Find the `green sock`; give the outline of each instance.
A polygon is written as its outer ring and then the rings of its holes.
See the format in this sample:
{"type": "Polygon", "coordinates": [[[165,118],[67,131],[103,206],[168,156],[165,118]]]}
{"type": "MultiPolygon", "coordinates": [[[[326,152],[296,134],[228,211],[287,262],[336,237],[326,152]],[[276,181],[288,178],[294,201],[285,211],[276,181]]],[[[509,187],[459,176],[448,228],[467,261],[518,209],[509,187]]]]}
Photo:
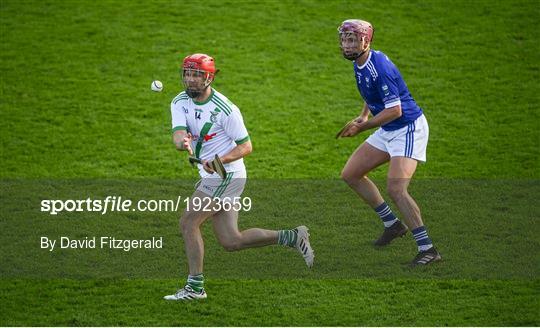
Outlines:
{"type": "Polygon", "coordinates": [[[187,283],[195,292],[199,293],[203,290],[204,282],[204,277],[202,273],[201,274],[195,275],[188,275],[187,283]]]}
{"type": "Polygon", "coordinates": [[[298,233],[297,229],[293,229],[291,230],[279,230],[278,233],[278,244],[281,245],[285,245],[291,247],[295,247],[297,241],[298,233]]]}

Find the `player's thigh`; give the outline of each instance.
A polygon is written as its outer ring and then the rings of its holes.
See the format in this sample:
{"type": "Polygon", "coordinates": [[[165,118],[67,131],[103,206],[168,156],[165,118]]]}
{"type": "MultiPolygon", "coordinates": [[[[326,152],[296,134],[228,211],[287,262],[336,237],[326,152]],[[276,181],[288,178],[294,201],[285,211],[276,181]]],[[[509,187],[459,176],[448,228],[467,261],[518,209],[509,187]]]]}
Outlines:
{"type": "Polygon", "coordinates": [[[189,199],[186,205],[186,208],[180,220],[181,226],[190,225],[194,225],[198,226],[202,224],[207,218],[214,215],[220,211],[220,207],[217,201],[208,195],[198,190],[196,190],[189,199]]]}
{"type": "Polygon", "coordinates": [[[238,212],[232,209],[228,211],[223,210],[215,214],[212,219],[212,223],[214,232],[220,244],[224,245],[229,244],[233,242],[242,236],[238,228],[238,212]]]}
{"type": "Polygon", "coordinates": [[[417,166],[417,160],[407,157],[397,156],[391,158],[389,167],[387,183],[387,189],[390,195],[394,196],[403,194],[407,189],[409,185],[410,181],[413,176],[417,166]]]}
{"type": "Polygon", "coordinates": [[[369,172],[379,166],[387,162],[390,158],[388,153],[378,149],[366,142],[362,143],[350,157],[345,166],[342,172],[342,178],[354,177],[358,178],[364,176],[369,172]]]}
{"type": "Polygon", "coordinates": [[[390,159],[389,169],[388,174],[388,179],[408,179],[412,178],[415,172],[417,167],[418,161],[412,158],[401,156],[395,156],[390,159]]]}

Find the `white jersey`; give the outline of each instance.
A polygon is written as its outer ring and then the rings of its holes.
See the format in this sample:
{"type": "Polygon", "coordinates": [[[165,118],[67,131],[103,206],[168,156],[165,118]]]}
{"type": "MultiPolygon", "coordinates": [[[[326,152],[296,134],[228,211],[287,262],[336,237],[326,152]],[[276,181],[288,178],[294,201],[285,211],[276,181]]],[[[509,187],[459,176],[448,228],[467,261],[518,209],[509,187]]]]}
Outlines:
{"type": "MultiPolygon", "coordinates": [[[[189,132],[193,135],[193,140],[191,146],[194,152],[194,156],[203,160],[212,160],[216,154],[220,157],[228,153],[237,145],[247,142],[250,138],[243,121],[239,108],[223,95],[213,88],[210,97],[203,103],[198,103],[188,96],[185,91],[177,95],[171,103],[172,126],[173,132],[177,130],[185,130],[189,132]]],[[[224,164],[225,169],[229,172],[235,172],[245,170],[243,159],[241,158],[233,162],[224,164]]],[[[199,169],[202,177],[206,174],[204,170],[200,164],[199,169]]]]}

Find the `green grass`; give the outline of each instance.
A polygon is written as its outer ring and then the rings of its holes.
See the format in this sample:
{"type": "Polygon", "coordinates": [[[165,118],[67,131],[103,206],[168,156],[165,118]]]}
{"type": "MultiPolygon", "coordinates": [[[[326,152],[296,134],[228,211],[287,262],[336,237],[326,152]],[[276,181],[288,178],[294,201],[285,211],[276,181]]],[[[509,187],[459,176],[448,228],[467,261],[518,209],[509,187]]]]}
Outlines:
{"type": "Polygon", "coordinates": [[[240,2],[208,1],[204,7],[195,2],[117,2],[7,1],[2,2],[1,88],[2,156],[3,177],[124,177],[192,177],[191,173],[174,164],[179,158],[170,141],[170,101],[180,90],[178,69],[181,59],[188,53],[205,51],[213,54],[220,70],[215,86],[241,108],[256,151],[246,160],[251,176],[261,178],[336,177],[350,153],[366,134],[354,139],[335,142],[332,137],[344,123],[359,112],[361,106],[350,63],[340,56],[335,28],[352,13],[360,13],[376,27],[374,47],[387,53],[400,69],[418,103],[424,108],[431,127],[428,166],[417,173],[424,177],[539,177],[538,86],[540,60],[539,33],[535,27],[540,13],[536,1],[458,1],[446,4],[438,1],[377,3],[293,1],[240,2]],[[161,94],[152,93],[148,87],[153,79],[161,79],[166,87],[161,94]],[[310,170],[301,169],[308,159],[310,170]]]}
{"type": "Polygon", "coordinates": [[[537,291],[540,286],[539,281],[447,280],[443,281],[419,280],[382,281],[341,279],[313,281],[291,280],[215,280],[206,284],[213,292],[207,300],[197,303],[165,303],[160,298],[163,290],[178,283],[170,280],[96,280],[86,281],[60,280],[34,281],[29,288],[28,281],[12,280],[0,286],[3,311],[11,315],[2,322],[6,325],[16,325],[97,326],[105,325],[176,326],[366,326],[380,325],[387,326],[470,326],[513,326],[517,325],[532,326],[539,324],[535,313],[539,305],[537,291]],[[254,295],[265,295],[257,299],[254,305],[254,295]]]}
{"type": "MultiPolygon", "coordinates": [[[[335,326],[539,326],[540,257],[538,235],[540,174],[539,91],[540,53],[538,25],[540,10],[537,1],[262,1],[156,1],[27,1],[1,0],[0,5],[0,185],[0,299],[0,325],[55,325],[335,326]],[[40,199],[101,198],[107,195],[154,199],[190,195],[196,173],[170,143],[170,100],[181,91],[178,69],[182,57],[193,52],[206,52],[214,56],[220,71],[214,86],[240,107],[256,150],[245,160],[250,178],[245,194],[253,198],[254,210],[241,214],[240,227],[284,228],[307,223],[317,255],[314,270],[308,270],[295,252],[277,246],[232,253],[223,251],[212,235],[209,223],[204,228],[207,254],[205,270],[209,300],[198,304],[166,303],[160,298],[178,287],[185,275],[185,261],[176,213],[118,213],[102,216],[91,213],[64,213],[54,217],[39,211],[40,199]],[[444,263],[414,271],[400,264],[414,256],[415,244],[408,236],[379,251],[368,244],[380,231],[380,221],[339,179],[340,171],[351,152],[368,134],[351,139],[334,141],[333,134],[362,108],[350,63],[341,58],[335,31],[340,22],[353,16],[371,21],[376,28],[374,48],[385,52],[398,66],[418,104],[424,109],[431,127],[427,164],[420,166],[410,189],[420,206],[431,236],[444,256],[444,263]],[[164,237],[163,250],[126,252],[87,250],[50,252],[39,249],[39,236],[117,236],[121,238],[164,237]],[[157,78],[165,83],[163,93],[150,92],[150,82],[157,78]]],[[[386,166],[372,173],[383,190],[386,166]]]]}

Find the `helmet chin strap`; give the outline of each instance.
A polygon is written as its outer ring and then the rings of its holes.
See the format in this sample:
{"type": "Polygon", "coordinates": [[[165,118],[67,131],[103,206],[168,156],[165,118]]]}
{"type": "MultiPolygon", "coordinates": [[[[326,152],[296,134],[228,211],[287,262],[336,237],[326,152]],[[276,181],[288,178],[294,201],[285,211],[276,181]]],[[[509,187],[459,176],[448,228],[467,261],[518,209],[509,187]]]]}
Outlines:
{"type": "Polygon", "coordinates": [[[365,54],[370,48],[368,47],[369,48],[365,48],[367,49],[363,51],[359,54],[358,55],[355,59],[355,60],[359,58],[365,54]]]}
{"type": "Polygon", "coordinates": [[[367,49],[359,53],[355,53],[350,55],[345,55],[347,54],[343,53],[344,58],[349,60],[354,61],[356,60],[366,53],[369,49],[368,47],[367,49]]]}

